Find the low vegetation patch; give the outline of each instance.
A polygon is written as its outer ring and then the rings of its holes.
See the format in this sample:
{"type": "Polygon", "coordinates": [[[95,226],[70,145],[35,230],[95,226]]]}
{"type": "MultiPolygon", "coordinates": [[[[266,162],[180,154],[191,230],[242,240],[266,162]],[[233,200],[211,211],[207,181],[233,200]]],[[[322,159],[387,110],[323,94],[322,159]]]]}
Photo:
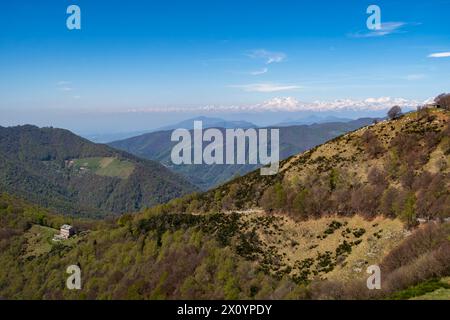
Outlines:
{"type": "MultiPolygon", "coordinates": [[[[446,282],[442,281],[438,279],[432,279],[398,292],[389,297],[390,299],[399,300],[405,300],[415,298],[419,298],[419,300],[421,296],[425,296],[422,298],[426,298],[427,294],[429,294],[439,290],[439,295],[445,292],[450,293],[450,284],[446,282]],[[438,289],[447,289],[445,290],[440,290],[438,289]]],[[[447,298],[450,299],[450,295],[448,295],[447,298]]]]}
{"type": "Polygon", "coordinates": [[[121,160],[117,158],[109,157],[105,157],[101,158],[97,157],[91,158],[76,159],[68,162],[69,167],[71,167],[81,173],[90,172],[102,176],[112,177],[116,177],[124,179],[128,178],[133,172],[135,167],[133,163],[125,160],[121,160]]]}

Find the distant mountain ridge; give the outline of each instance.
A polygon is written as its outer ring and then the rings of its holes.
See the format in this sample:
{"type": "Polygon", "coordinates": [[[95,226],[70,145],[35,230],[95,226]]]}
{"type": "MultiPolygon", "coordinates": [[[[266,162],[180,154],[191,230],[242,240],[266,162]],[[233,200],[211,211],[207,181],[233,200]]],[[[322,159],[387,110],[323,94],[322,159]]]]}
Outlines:
{"type": "Polygon", "coordinates": [[[82,134],[83,137],[93,142],[98,143],[110,143],[110,142],[122,140],[138,136],[145,134],[159,131],[172,130],[180,128],[192,130],[193,128],[193,121],[202,121],[203,125],[203,128],[210,128],[214,127],[225,128],[248,128],[257,127],[256,125],[250,122],[246,121],[242,121],[226,120],[219,118],[200,116],[199,117],[195,117],[176,123],[154,129],[142,130],[136,131],[132,131],[104,133],[96,133],[82,134]]]}
{"type": "MultiPolygon", "coordinates": [[[[181,174],[186,177],[201,189],[205,190],[223,183],[238,175],[243,175],[259,167],[259,165],[173,165],[170,157],[172,148],[177,143],[171,141],[171,130],[153,132],[123,140],[109,143],[110,146],[133,154],[140,157],[157,161],[176,172],[181,174]]],[[[371,118],[361,118],[363,119],[354,120],[347,122],[334,122],[319,124],[280,127],[280,160],[316,146],[340,135],[372,123],[375,120],[371,118]]],[[[192,127],[193,123],[192,118],[190,123],[186,122],[184,124],[186,128],[192,127]]]]}
{"type": "Polygon", "coordinates": [[[257,126],[251,122],[245,121],[226,120],[219,118],[208,117],[202,116],[198,116],[200,117],[196,117],[189,119],[185,120],[175,124],[161,127],[152,131],[152,132],[170,130],[179,129],[179,128],[191,130],[194,129],[193,125],[195,121],[202,121],[203,128],[222,128],[226,129],[239,128],[245,129],[250,128],[256,128],[257,126]]]}
{"type": "Polygon", "coordinates": [[[317,123],[317,124],[321,123],[340,122],[349,122],[353,120],[349,118],[344,118],[333,116],[322,116],[324,117],[313,115],[311,115],[306,117],[298,119],[290,119],[276,124],[275,126],[285,126],[304,125],[308,125],[317,123]]]}
{"type": "Polygon", "coordinates": [[[155,162],[138,158],[125,152],[116,150],[106,145],[95,144],[64,129],[40,128],[30,125],[16,127],[0,128],[0,188],[10,193],[15,194],[38,204],[66,214],[97,216],[114,213],[133,212],[160,203],[196,190],[194,186],[181,177],[155,162]]]}
{"type": "Polygon", "coordinates": [[[149,132],[153,132],[150,130],[145,130],[143,131],[133,131],[127,132],[105,133],[99,133],[81,134],[82,137],[91,141],[95,143],[107,143],[112,141],[125,139],[136,136],[144,134],[149,132]]]}

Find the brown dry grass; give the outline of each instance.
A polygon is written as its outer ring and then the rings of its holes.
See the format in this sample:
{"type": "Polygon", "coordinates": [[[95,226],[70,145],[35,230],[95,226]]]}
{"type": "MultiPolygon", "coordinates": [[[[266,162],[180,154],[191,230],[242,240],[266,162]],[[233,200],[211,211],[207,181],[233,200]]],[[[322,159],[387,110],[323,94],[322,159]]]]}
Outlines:
{"type": "Polygon", "coordinates": [[[309,258],[317,258],[318,253],[329,251],[334,255],[338,246],[345,240],[349,242],[361,240],[359,244],[353,246],[350,254],[329,273],[317,275],[322,278],[335,279],[352,279],[366,276],[365,271],[367,266],[379,263],[391,249],[400,243],[407,235],[403,225],[398,219],[388,219],[380,216],[370,221],[358,215],[351,217],[331,216],[299,222],[283,215],[273,215],[274,221],[269,226],[256,223],[258,217],[268,217],[263,211],[253,210],[241,212],[242,220],[250,222],[249,229],[254,228],[263,244],[263,249],[275,248],[276,252],[282,257],[283,264],[292,267],[299,261],[309,258]],[[325,237],[325,232],[333,221],[340,222],[343,226],[325,237]],[[361,228],[366,231],[362,236],[356,237],[352,232],[361,228]],[[350,234],[342,235],[347,228],[351,230],[350,234]]]}

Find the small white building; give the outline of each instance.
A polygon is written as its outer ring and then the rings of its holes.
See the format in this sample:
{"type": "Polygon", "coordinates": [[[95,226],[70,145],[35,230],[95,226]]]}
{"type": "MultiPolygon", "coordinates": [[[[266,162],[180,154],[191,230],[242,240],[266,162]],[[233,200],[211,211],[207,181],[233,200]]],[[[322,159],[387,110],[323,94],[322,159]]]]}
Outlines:
{"type": "Polygon", "coordinates": [[[71,226],[67,224],[65,224],[61,226],[60,231],[60,237],[64,239],[68,239],[69,238],[75,234],[75,229],[71,226]]]}

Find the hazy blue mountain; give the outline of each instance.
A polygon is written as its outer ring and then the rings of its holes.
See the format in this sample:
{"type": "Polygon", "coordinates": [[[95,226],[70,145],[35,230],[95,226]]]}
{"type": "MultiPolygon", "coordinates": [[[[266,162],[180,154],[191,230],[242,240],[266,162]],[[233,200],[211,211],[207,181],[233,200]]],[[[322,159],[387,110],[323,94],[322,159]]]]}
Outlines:
{"type": "Polygon", "coordinates": [[[202,116],[198,116],[200,117],[196,117],[189,119],[185,120],[175,124],[162,127],[152,131],[159,131],[172,130],[180,128],[191,130],[193,129],[194,121],[202,121],[203,128],[241,128],[245,129],[258,127],[256,125],[250,122],[246,121],[242,121],[226,120],[219,118],[208,117],[202,116]]]}
{"type": "Polygon", "coordinates": [[[151,130],[147,130],[145,131],[134,131],[128,132],[106,133],[97,133],[85,134],[81,134],[82,137],[96,143],[107,143],[113,141],[125,139],[136,136],[151,132],[151,130]]]}
{"type": "Polygon", "coordinates": [[[353,120],[349,118],[344,118],[333,116],[325,116],[311,115],[306,117],[297,119],[287,119],[284,121],[276,124],[275,126],[283,126],[283,127],[287,126],[304,125],[308,125],[316,123],[320,123],[341,122],[349,122],[353,120]]]}
{"type": "Polygon", "coordinates": [[[79,134],[83,137],[95,143],[108,143],[114,141],[122,140],[148,133],[167,130],[172,130],[180,128],[192,130],[194,121],[202,121],[203,124],[203,128],[209,128],[213,127],[222,128],[248,128],[257,127],[256,125],[247,121],[242,121],[226,120],[219,118],[212,117],[198,116],[172,124],[157,128],[158,129],[152,129],[136,131],[113,132],[107,133],[97,133],[79,134]]]}

